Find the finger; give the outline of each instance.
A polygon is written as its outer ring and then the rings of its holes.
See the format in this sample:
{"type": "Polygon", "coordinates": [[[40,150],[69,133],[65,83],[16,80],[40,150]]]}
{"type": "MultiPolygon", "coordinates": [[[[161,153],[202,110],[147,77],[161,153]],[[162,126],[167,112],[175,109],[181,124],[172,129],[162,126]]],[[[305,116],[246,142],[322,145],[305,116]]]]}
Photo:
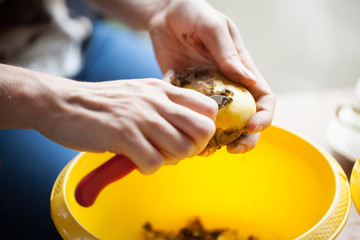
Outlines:
{"type": "Polygon", "coordinates": [[[256,67],[242,40],[239,32],[234,23],[229,19],[228,20],[229,30],[241,59],[245,66],[255,73],[257,80],[256,84],[248,87],[248,89],[252,94],[256,101],[257,108],[257,112],[249,121],[247,125],[247,131],[251,133],[259,132],[263,130],[269,126],[272,121],[275,108],[276,102],[275,96],[267,83],[256,67]]]}
{"type": "Polygon", "coordinates": [[[245,45],[242,40],[239,32],[236,26],[231,20],[232,19],[227,19],[227,22],[229,29],[230,34],[233,41],[235,45],[235,47],[239,55],[240,59],[244,66],[252,72],[255,76],[257,80],[257,83],[247,87],[249,88],[253,87],[257,88],[262,87],[262,93],[265,92],[271,92],[270,88],[263,77],[260,73],[255,64],[253,60],[245,46],[245,45]]]}
{"type": "Polygon", "coordinates": [[[253,69],[255,66],[254,62],[247,50],[243,41],[242,40],[241,35],[236,25],[231,19],[227,18],[227,23],[230,35],[234,43],[236,49],[240,57],[241,62],[245,65],[245,67],[253,71],[257,71],[257,69],[253,69]]]}
{"type": "Polygon", "coordinates": [[[172,81],[176,76],[175,72],[171,69],[169,69],[164,75],[162,79],[164,81],[168,83],[172,83],[172,81]]]}
{"type": "Polygon", "coordinates": [[[236,48],[229,30],[228,26],[225,21],[221,24],[213,21],[204,25],[200,30],[200,34],[199,35],[205,46],[210,52],[214,59],[217,63],[222,73],[231,79],[240,83],[246,86],[250,86],[256,83],[256,78],[254,74],[242,63],[240,57],[236,48]]]}
{"type": "Polygon", "coordinates": [[[175,89],[171,89],[170,91],[167,91],[167,95],[170,100],[175,103],[190,109],[200,114],[208,117],[213,120],[215,120],[218,112],[218,106],[215,101],[210,98],[207,96],[194,90],[189,89],[179,88],[176,87],[175,89]]]}
{"type": "Polygon", "coordinates": [[[248,151],[249,151],[255,147],[259,139],[260,135],[260,133],[255,133],[257,134],[246,134],[246,136],[237,140],[236,140],[228,145],[227,146],[227,151],[230,153],[236,154],[240,153],[244,153],[248,151]]]}
{"type": "Polygon", "coordinates": [[[197,154],[203,149],[205,148],[209,141],[215,133],[215,123],[209,118],[180,105],[175,105],[170,108],[165,108],[160,114],[171,124],[180,131],[189,137],[193,141],[194,145],[194,152],[189,156],[193,156],[197,154]]]}
{"type": "Polygon", "coordinates": [[[176,164],[182,159],[187,157],[193,153],[194,149],[194,143],[189,137],[178,130],[163,118],[159,115],[155,116],[156,115],[148,116],[148,117],[141,122],[140,128],[143,133],[147,139],[151,142],[164,157],[165,164],[176,164]]]}
{"type": "Polygon", "coordinates": [[[263,131],[265,129],[270,126],[273,118],[275,107],[275,96],[272,94],[268,94],[263,96],[257,101],[257,111],[250,119],[247,124],[246,128],[249,133],[255,133],[263,131]]]}
{"type": "Polygon", "coordinates": [[[143,174],[150,174],[158,170],[162,166],[164,161],[163,157],[159,151],[151,144],[149,142],[135,125],[133,126],[129,126],[122,132],[120,136],[114,151],[111,151],[119,154],[123,154],[130,158],[137,166],[139,171],[143,174]]]}

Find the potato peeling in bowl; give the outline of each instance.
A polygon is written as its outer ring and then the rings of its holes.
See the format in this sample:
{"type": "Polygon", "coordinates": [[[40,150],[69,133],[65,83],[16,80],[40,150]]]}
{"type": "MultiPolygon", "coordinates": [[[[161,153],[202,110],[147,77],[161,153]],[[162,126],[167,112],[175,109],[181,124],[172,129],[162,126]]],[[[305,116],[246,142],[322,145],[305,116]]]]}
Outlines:
{"type": "MultiPolygon", "coordinates": [[[[150,223],[146,223],[143,227],[143,235],[146,240],[239,240],[237,231],[235,230],[224,229],[206,230],[203,226],[200,220],[197,218],[181,229],[177,233],[173,232],[169,232],[154,230],[150,223]]],[[[249,236],[246,240],[257,240],[257,238],[253,236],[249,236]]]]}
{"type": "Polygon", "coordinates": [[[219,95],[226,96],[228,100],[219,105],[219,110],[215,121],[216,131],[213,137],[209,142],[206,148],[200,155],[203,156],[208,156],[212,154],[223,146],[225,146],[240,138],[246,134],[246,126],[249,120],[256,112],[256,104],[254,99],[250,92],[240,84],[231,81],[221,74],[213,71],[197,71],[193,68],[189,68],[187,71],[177,74],[175,78],[171,81],[173,85],[194,90],[209,96],[219,95]]]}

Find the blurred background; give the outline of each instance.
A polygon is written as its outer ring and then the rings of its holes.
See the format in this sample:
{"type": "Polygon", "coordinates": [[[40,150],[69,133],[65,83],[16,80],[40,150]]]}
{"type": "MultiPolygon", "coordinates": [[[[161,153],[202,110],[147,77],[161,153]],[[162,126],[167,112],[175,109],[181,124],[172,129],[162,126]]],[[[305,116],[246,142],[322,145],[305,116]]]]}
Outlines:
{"type": "MultiPolygon", "coordinates": [[[[245,44],[260,71],[267,81],[277,97],[277,102],[273,124],[274,123],[303,136],[327,150],[339,161],[346,173],[350,177],[353,162],[359,157],[360,131],[355,126],[359,126],[360,110],[360,1],[355,0],[222,0],[207,0],[211,5],[231,18],[238,26],[245,44]],[[357,99],[355,95],[355,85],[359,78],[357,99]],[[341,110],[351,105],[348,112],[341,110]],[[340,113],[343,119],[339,120],[340,113]]],[[[343,234],[348,234],[355,229],[346,229],[343,234]]],[[[354,214],[353,218],[359,220],[358,214],[354,214]]],[[[350,239],[342,236],[338,239],[350,239]]],[[[358,234],[354,239],[360,239],[358,234]]],[[[360,229],[360,224],[355,225],[360,229]]]]}
{"type": "Polygon", "coordinates": [[[237,24],[246,45],[261,72],[276,94],[312,90],[354,87],[356,82],[360,75],[360,1],[356,0],[263,0],[207,0],[211,5],[228,16],[237,24]]]}
{"type": "MultiPolygon", "coordinates": [[[[360,76],[360,0],[354,0],[231,0],[207,0],[211,5],[229,17],[235,22],[250,53],[254,59],[259,69],[276,94],[299,92],[313,90],[347,88],[354,88],[356,81],[360,76]]],[[[88,15],[83,5],[84,0],[67,0],[68,4],[77,9],[82,9],[81,14],[88,15]]]]}

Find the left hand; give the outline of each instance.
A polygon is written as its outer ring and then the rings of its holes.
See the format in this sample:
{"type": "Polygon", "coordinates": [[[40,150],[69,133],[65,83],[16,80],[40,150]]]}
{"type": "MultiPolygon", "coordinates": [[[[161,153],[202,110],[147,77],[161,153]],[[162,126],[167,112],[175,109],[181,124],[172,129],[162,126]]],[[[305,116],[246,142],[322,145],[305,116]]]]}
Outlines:
{"type": "Polygon", "coordinates": [[[257,69],[242,41],[238,30],[234,23],[227,17],[210,6],[206,1],[200,0],[172,0],[167,7],[156,13],[151,19],[149,24],[149,28],[157,59],[163,72],[172,69],[177,72],[183,71],[189,67],[194,67],[198,69],[207,69],[219,71],[226,75],[230,79],[243,85],[250,91],[255,99],[257,106],[257,112],[250,120],[247,125],[247,130],[250,134],[246,137],[238,140],[228,146],[228,151],[232,153],[246,152],[253,148],[256,144],[260,136],[260,132],[266,128],[271,124],[275,107],[275,97],[268,85],[257,69]]]}

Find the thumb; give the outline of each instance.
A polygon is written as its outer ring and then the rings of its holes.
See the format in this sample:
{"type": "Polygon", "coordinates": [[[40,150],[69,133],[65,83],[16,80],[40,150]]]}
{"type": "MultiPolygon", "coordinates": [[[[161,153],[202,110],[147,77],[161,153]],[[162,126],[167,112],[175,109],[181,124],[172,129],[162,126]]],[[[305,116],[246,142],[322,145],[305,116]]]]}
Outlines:
{"type": "Polygon", "coordinates": [[[171,69],[169,69],[164,75],[162,79],[164,81],[170,83],[172,83],[175,78],[175,72],[171,69]]]}
{"type": "Polygon", "coordinates": [[[246,86],[251,86],[255,84],[257,80],[254,74],[242,63],[241,58],[235,46],[235,44],[228,29],[227,24],[223,24],[226,26],[220,26],[203,31],[202,41],[211,54],[218,65],[222,73],[232,80],[240,83],[246,86]]]}

